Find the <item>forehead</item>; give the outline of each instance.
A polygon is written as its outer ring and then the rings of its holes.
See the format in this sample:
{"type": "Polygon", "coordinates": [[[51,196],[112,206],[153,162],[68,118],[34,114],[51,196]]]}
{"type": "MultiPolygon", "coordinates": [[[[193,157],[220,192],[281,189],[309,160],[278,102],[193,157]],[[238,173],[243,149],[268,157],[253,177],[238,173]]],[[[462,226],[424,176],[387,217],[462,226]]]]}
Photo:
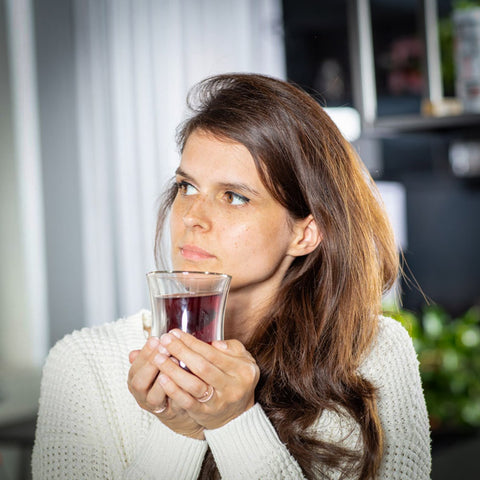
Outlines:
{"type": "Polygon", "coordinates": [[[242,144],[229,139],[216,137],[212,134],[201,131],[194,131],[187,139],[182,154],[180,165],[180,169],[185,172],[191,174],[204,174],[208,172],[209,175],[218,173],[233,179],[239,176],[243,179],[262,184],[256,165],[252,156],[246,147],[242,144]]]}

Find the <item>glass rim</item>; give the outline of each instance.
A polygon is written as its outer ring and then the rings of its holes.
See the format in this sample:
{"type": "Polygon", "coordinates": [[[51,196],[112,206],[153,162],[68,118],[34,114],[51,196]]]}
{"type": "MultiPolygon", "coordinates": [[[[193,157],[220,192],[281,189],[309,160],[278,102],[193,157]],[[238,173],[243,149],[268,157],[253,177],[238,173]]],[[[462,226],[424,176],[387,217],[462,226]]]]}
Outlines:
{"type": "Polygon", "coordinates": [[[191,275],[192,277],[196,275],[204,275],[213,276],[232,279],[230,275],[223,273],[204,271],[197,271],[175,270],[155,270],[147,273],[146,276],[151,277],[157,275],[172,275],[170,274],[187,276],[191,275]]]}

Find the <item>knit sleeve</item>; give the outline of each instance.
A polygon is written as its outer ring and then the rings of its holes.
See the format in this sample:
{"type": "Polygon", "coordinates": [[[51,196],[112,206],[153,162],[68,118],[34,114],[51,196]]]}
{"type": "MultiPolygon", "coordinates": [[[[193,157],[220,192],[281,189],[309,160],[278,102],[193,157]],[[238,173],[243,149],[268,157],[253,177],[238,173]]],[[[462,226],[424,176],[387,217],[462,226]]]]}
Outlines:
{"type": "Polygon", "coordinates": [[[282,479],[297,480],[304,479],[301,469],[279,438],[273,426],[258,403],[247,411],[224,426],[214,430],[205,430],[205,436],[214,457],[222,478],[233,480],[277,480],[282,479]]]}
{"type": "Polygon", "coordinates": [[[151,414],[140,409],[126,387],[126,377],[122,368],[118,367],[120,358],[110,357],[104,353],[111,347],[99,343],[98,335],[87,336],[78,334],[66,337],[53,348],[49,354],[43,372],[36,435],[32,458],[32,474],[34,480],[75,479],[122,479],[195,480],[198,476],[207,447],[206,442],[193,439],[174,433],[151,414]],[[124,384],[125,388],[118,394],[119,385],[124,384]],[[108,385],[108,377],[115,379],[108,385]]]}
{"type": "Polygon", "coordinates": [[[112,477],[115,467],[111,464],[120,461],[116,452],[99,442],[99,436],[97,430],[101,425],[97,416],[98,406],[102,404],[97,388],[90,388],[88,380],[88,363],[67,338],[55,346],[50,352],[43,370],[38,418],[35,441],[32,458],[32,475],[35,480],[49,480],[70,478],[101,479],[112,477]]]}
{"type": "Polygon", "coordinates": [[[207,442],[200,440],[194,439],[177,434],[156,419],[151,426],[146,439],[139,445],[138,452],[134,460],[124,472],[123,480],[136,480],[140,478],[144,480],[196,480],[199,474],[207,448],[207,442]]]}
{"type": "MultiPolygon", "coordinates": [[[[392,319],[382,319],[380,331],[372,351],[359,371],[378,388],[378,410],[384,434],[384,451],[379,474],[379,480],[396,480],[407,479],[426,480],[430,478],[431,461],[429,423],[419,373],[416,355],[410,338],[404,328],[392,319]]],[[[221,428],[204,432],[222,478],[235,479],[265,480],[284,479],[298,480],[304,478],[297,462],[279,438],[273,426],[258,403],[249,410],[221,428]]],[[[362,439],[359,427],[348,415],[325,411],[312,428],[321,439],[355,450],[362,448],[362,439]]],[[[329,479],[341,478],[341,471],[329,470],[327,474],[329,479]]]]}
{"type": "Polygon", "coordinates": [[[380,480],[394,480],[407,479],[426,480],[430,478],[431,463],[429,422],[419,372],[419,364],[409,335],[399,323],[392,319],[382,318],[379,336],[371,354],[361,369],[362,374],[373,382],[378,389],[378,410],[384,433],[384,452],[379,475],[380,480]]]}

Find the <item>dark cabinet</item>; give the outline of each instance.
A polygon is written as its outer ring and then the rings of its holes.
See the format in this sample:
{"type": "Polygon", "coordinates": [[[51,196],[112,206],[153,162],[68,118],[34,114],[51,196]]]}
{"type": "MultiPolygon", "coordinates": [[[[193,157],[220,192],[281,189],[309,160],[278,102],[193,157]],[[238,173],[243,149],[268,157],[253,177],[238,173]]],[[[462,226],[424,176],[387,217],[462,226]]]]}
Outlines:
{"type": "MultiPolygon", "coordinates": [[[[448,24],[453,2],[448,0],[342,0],[311,1],[284,0],[284,24],[288,78],[304,87],[326,106],[350,105],[358,109],[362,117],[363,131],[358,147],[367,166],[374,165],[371,172],[375,179],[402,183],[406,191],[407,243],[404,254],[408,264],[407,275],[414,276],[428,298],[455,314],[459,314],[474,304],[480,303],[480,173],[452,167],[452,148],[466,142],[480,158],[480,113],[428,117],[421,114],[425,102],[452,93],[452,61],[448,59],[448,41],[452,41],[448,24]],[[373,151],[378,158],[369,158],[373,151]],[[369,144],[375,148],[365,148],[369,144]]],[[[404,281],[403,290],[404,307],[419,311],[426,301],[416,288],[404,281]]],[[[457,155],[457,162],[466,161],[457,155]]]]}

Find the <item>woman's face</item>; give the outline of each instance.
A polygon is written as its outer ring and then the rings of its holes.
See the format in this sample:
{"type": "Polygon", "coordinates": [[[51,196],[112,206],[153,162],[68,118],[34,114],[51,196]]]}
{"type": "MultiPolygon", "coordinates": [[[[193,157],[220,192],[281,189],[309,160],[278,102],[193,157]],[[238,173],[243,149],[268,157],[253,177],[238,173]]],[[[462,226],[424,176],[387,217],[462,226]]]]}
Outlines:
{"type": "Polygon", "coordinates": [[[294,223],[289,217],[287,210],[274,199],[262,183],[250,153],[242,144],[218,139],[210,134],[195,130],[187,140],[176,176],[179,189],[172,207],[171,222],[172,260],[174,269],[227,273],[232,276],[231,293],[252,289],[256,292],[263,292],[264,298],[269,298],[278,286],[293,258],[289,252],[294,235],[292,227],[294,223]]]}

